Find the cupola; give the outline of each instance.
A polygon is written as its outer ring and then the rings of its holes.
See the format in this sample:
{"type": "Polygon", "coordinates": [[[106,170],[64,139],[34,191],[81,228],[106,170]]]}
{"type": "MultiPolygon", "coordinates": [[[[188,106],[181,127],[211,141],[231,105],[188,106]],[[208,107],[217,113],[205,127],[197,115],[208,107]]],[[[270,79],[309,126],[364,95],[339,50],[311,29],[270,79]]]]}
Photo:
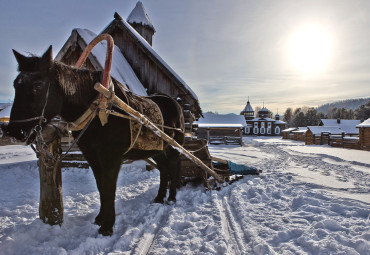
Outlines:
{"type": "Polygon", "coordinates": [[[248,99],[247,104],[244,109],[245,110],[241,111],[240,115],[244,115],[245,119],[248,120],[253,119],[254,117],[254,111],[250,103],[249,98],[248,99]]]}
{"type": "Polygon", "coordinates": [[[154,26],[152,24],[147,13],[146,12],[142,2],[139,1],[128,17],[127,22],[145,39],[152,47],[152,39],[155,32],[154,26]]]}

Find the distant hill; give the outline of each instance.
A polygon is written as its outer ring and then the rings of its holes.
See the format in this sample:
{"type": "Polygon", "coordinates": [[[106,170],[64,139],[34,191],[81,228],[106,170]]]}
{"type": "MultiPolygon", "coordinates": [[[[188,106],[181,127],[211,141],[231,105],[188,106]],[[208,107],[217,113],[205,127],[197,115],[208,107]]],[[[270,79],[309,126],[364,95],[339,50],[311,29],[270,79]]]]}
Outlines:
{"type": "Polygon", "coordinates": [[[322,105],[317,108],[317,112],[322,112],[325,114],[327,114],[329,108],[344,108],[348,110],[350,109],[353,110],[357,109],[360,106],[367,103],[369,100],[370,102],[370,98],[361,98],[359,99],[353,99],[343,100],[335,102],[322,105]]]}

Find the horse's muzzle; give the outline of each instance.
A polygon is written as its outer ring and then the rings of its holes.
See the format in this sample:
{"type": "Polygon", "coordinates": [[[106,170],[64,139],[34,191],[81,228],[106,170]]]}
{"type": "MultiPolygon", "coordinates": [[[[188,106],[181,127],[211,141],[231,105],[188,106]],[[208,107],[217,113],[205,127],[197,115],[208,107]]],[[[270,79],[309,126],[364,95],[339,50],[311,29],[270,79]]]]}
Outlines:
{"type": "Polygon", "coordinates": [[[34,132],[32,131],[33,129],[26,128],[22,125],[18,125],[14,123],[11,122],[7,125],[2,125],[1,128],[4,137],[5,136],[15,138],[18,143],[21,143],[27,145],[31,144],[34,140],[36,136],[34,132]]]}

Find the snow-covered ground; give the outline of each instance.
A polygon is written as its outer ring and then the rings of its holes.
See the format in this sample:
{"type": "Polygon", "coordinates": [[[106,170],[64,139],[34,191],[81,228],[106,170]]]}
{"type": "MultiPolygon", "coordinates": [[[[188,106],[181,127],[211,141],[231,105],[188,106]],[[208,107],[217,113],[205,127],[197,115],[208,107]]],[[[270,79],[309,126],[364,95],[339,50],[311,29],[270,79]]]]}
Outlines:
{"type": "Polygon", "coordinates": [[[145,171],[145,164],[141,161],[128,165],[123,165],[118,182],[116,204],[117,218],[113,237],[104,237],[97,234],[98,227],[92,224],[99,208],[99,198],[91,171],[71,168],[63,170],[64,223],[61,227],[47,225],[38,220],[39,179],[36,158],[30,148],[21,146],[5,146],[0,148],[0,254],[275,254],[370,254],[370,152],[320,146],[306,146],[302,143],[278,138],[247,137],[243,147],[218,145],[210,146],[211,155],[258,167],[264,171],[260,176],[246,176],[242,179],[217,191],[206,191],[201,185],[189,184],[179,190],[176,205],[160,205],[150,203],[156,194],[159,183],[159,171],[145,171]]]}

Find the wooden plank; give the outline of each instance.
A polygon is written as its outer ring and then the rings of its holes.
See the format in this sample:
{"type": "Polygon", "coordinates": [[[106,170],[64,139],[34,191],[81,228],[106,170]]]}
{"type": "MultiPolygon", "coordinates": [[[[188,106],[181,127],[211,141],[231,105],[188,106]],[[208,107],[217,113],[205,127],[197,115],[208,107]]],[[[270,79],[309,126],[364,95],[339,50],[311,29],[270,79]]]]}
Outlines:
{"type": "MultiPolygon", "coordinates": [[[[64,210],[63,203],[62,186],[61,161],[52,161],[48,155],[44,153],[40,153],[38,164],[39,165],[40,183],[40,192],[39,215],[40,219],[42,219],[44,223],[47,223],[51,225],[61,225],[63,222],[63,214],[64,210]]],[[[55,139],[49,146],[49,151],[54,157],[58,156],[60,149],[60,139],[55,139]]]]}

